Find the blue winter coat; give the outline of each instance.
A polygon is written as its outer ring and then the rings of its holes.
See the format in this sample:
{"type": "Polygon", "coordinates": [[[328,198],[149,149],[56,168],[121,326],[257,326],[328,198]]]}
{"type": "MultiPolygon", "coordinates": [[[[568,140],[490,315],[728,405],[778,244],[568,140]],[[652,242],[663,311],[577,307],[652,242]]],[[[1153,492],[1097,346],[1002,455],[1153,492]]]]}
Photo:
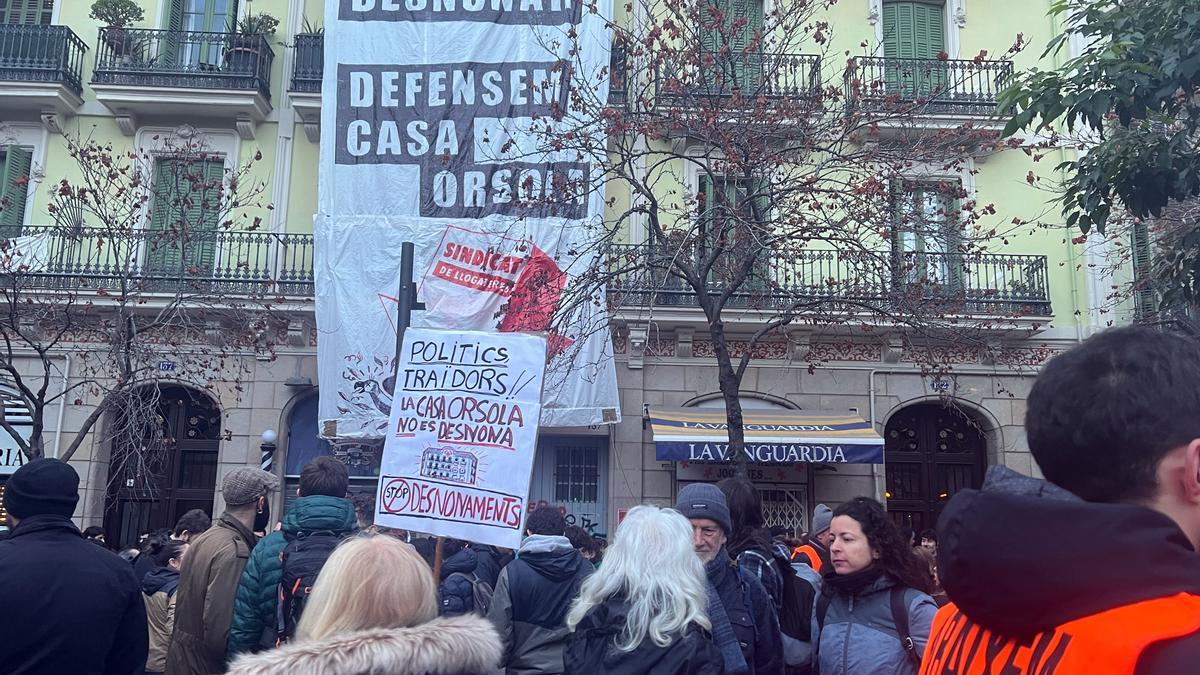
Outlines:
{"type": "Polygon", "coordinates": [[[287,544],[285,533],[293,535],[302,532],[330,531],[347,534],[356,531],[357,522],[353,504],[349,499],[320,495],[297,498],[290,506],[282,522],[282,528],[264,538],[254,547],[238,585],[227,649],[230,658],[239,653],[256,651],[274,644],[278,588],[282,572],[280,555],[287,544]]]}
{"type": "MultiPolygon", "coordinates": [[[[820,597],[814,605],[813,635],[817,637],[817,658],[821,675],[916,675],[917,671],[901,644],[891,610],[890,591],[897,583],[885,575],[854,596],[833,595],[826,612],[823,631],[818,625],[816,609],[821,604],[820,597]]],[[[938,607],[929,595],[913,589],[905,589],[904,598],[909,618],[909,631],[919,654],[923,654],[938,607]]]]}

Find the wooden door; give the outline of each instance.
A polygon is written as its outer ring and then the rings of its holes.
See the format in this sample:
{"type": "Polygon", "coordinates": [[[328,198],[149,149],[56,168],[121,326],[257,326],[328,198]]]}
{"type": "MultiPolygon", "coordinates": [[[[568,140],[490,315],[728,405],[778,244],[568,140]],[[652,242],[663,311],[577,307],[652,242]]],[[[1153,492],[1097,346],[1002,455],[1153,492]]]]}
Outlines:
{"type": "Polygon", "coordinates": [[[917,532],[934,527],[944,505],[960,490],[980,488],[986,467],[986,441],[977,423],[962,411],[939,403],[922,403],[904,408],[893,416],[885,427],[885,452],[887,487],[887,505],[894,521],[917,532]]]}

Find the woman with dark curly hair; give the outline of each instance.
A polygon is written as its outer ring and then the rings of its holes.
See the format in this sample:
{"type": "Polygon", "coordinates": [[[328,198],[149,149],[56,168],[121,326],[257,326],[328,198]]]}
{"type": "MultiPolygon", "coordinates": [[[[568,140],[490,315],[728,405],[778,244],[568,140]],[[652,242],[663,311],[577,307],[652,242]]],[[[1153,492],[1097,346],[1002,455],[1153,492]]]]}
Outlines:
{"type": "Polygon", "coordinates": [[[866,497],[858,497],[837,507],[831,524],[830,569],[824,570],[821,595],[814,610],[816,657],[821,675],[916,675],[937,606],[929,594],[932,581],[928,570],[918,559],[880,503],[866,497]]]}

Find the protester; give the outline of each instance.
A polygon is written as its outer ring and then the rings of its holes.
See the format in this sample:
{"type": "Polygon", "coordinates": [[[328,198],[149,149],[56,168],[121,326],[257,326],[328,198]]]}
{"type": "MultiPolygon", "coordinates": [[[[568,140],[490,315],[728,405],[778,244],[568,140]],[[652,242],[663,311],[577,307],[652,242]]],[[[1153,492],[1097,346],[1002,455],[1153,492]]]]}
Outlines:
{"type": "Polygon", "coordinates": [[[926,529],[920,535],[920,540],[919,547],[928,550],[935,558],[937,554],[937,535],[935,530],[931,529],[926,529]]]}
{"type": "Polygon", "coordinates": [[[564,517],[557,507],[545,505],[530,513],[526,522],[526,536],[515,559],[500,572],[488,616],[498,628],[503,646],[502,667],[508,675],[551,675],[564,673],[563,651],[567,634],[565,616],[584,579],[593,572],[593,567],[582,558],[564,535],[566,525],[564,517]]]}
{"type": "Polygon", "coordinates": [[[374,523],[375,499],[375,493],[358,493],[348,496],[354,506],[355,514],[359,531],[366,533],[376,533],[377,529],[374,523]]]}
{"type": "Polygon", "coordinates": [[[74,468],[56,459],[41,458],[25,463],[6,480],[3,502],[12,528],[10,537],[0,542],[0,568],[6,577],[0,612],[0,673],[100,673],[118,675],[137,675],[143,672],[147,656],[147,627],[140,589],[130,565],[111,552],[86,541],[71,520],[79,497],[79,477],[74,468]]]}
{"type": "Polygon", "coordinates": [[[83,530],[82,535],[86,540],[102,547],[107,548],[107,545],[103,528],[98,526],[89,526],[83,530]]]}
{"type": "Polygon", "coordinates": [[[780,629],[773,602],[757,578],[750,574],[743,574],[728,553],[726,543],[732,529],[730,513],[724,494],[713,484],[694,483],[682,488],[675,508],[692,522],[694,550],[704,564],[707,580],[708,612],[712,627],[714,641],[722,656],[727,673],[783,674],[783,659],[780,629]]]}
{"type": "Polygon", "coordinates": [[[290,506],[283,520],[281,529],[266,536],[253,551],[238,584],[227,650],[230,658],[239,653],[256,651],[275,646],[278,640],[291,635],[280,635],[277,613],[282,593],[288,593],[287,602],[296,602],[292,596],[310,587],[326,560],[340,541],[356,531],[358,524],[353,502],[346,498],[349,480],[346,465],[333,457],[319,456],[301,468],[297,499],[290,506]],[[304,578],[300,588],[280,587],[286,564],[295,579],[304,578]]]}
{"type": "Polygon", "coordinates": [[[807,565],[818,574],[822,572],[829,559],[829,553],[828,549],[832,536],[829,530],[832,517],[832,511],[826,504],[817,504],[813,513],[812,528],[805,543],[794,550],[792,557],[793,562],[802,563],[807,565]]]}
{"type": "Polygon", "coordinates": [[[726,545],[729,554],[744,571],[754,575],[770,596],[777,612],[782,608],[782,574],[773,561],[773,544],[769,531],[764,528],[761,507],[761,498],[756,488],[747,480],[738,477],[721,480],[717,485],[725,497],[730,515],[731,530],[726,545]]]}
{"type": "Polygon", "coordinates": [[[936,559],[931,551],[927,548],[919,546],[913,549],[919,560],[928,568],[931,581],[931,590],[930,595],[935,601],[939,608],[948,604],[948,597],[940,583],[938,572],[936,559]]]}
{"type": "Polygon", "coordinates": [[[269,495],[279,489],[279,480],[274,474],[250,467],[241,467],[230,472],[223,479],[221,492],[227,508],[212,528],[191,540],[183,564],[176,602],[175,626],[167,658],[167,674],[174,675],[224,673],[225,657],[237,585],[256,542],[253,531],[264,528],[270,522],[269,495]]]}
{"type": "Polygon", "coordinates": [[[444,558],[440,572],[439,598],[441,615],[454,616],[468,613],[487,614],[493,593],[493,587],[480,579],[477,573],[479,562],[479,555],[464,542],[452,539],[445,539],[443,546],[444,558]]]}
{"type": "Polygon", "coordinates": [[[141,582],[148,626],[149,652],[145,667],[146,675],[160,674],[165,671],[167,651],[173,630],[176,601],[176,591],[178,586],[182,559],[188,546],[186,542],[177,539],[157,540],[147,555],[153,558],[156,566],[141,582]]]}
{"type": "Polygon", "coordinates": [[[170,536],[172,539],[188,542],[194,537],[208,530],[212,526],[212,521],[209,515],[201,509],[192,509],[183,514],[178,520],[170,536]]]}
{"type": "Polygon", "coordinates": [[[582,557],[594,566],[599,562],[599,547],[595,539],[588,531],[581,527],[577,526],[568,526],[565,531],[565,535],[582,557]]]}
{"type": "Polygon", "coordinates": [[[1041,370],[1028,397],[1025,424],[1028,445],[1046,480],[1034,480],[998,466],[989,470],[981,490],[961,490],[947,504],[939,522],[939,574],[952,602],[937,613],[923,674],[994,672],[1023,674],[1037,672],[1153,675],[1195,673],[1200,663],[1200,481],[1200,352],[1196,340],[1142,327],[1108,330],[1051,359],[1041,370]],[[988,648],[970,649],[976,639],[988,648]]]}
{"type": "Polygon", "coordinates": [[[495,546],[487,545],[471,542],[466,545],[477,554],[477,565],[475,571],[476,576],[494,590],[501,570],[513,559],[512,552],[507,549],[502,549],[495,546]]]}
{"type": "Polygon", "coordinates": [[[140,539],[140,548],[133,561],[135,576],[140,580],[144,579],[147,574],[161,565],[155,563],[155,557],[151,549],[160,550],[162,544],[170,540],[189,541],[191,537],[202,533],[211,527],[211,519],[206,512],[200,509],[192,509],[181,516],[172,530],[160,530],[140,539]]]}
{"type": "Polygon", "coordinates": [[[691,525],[681,514],[653,506],[637,506],[630,510],[617,529],[605,565],[583,583],[580,595],[569,611],[566,622],[570,633],[564,658],[566,674],[640,675],[647,673],[682,675],[719,675],[724,672],[721,656],[706,632],[712,627],[706,612],[707,584],[703,567],[691,546],[691,525]]]}
{"type": "Polygon", "coordinates": [[[914,554],[909,539],[905,539],[879,502],[865,497],[858,497],[839,506],[833,513],[831,524],[830,565],[823,575],[822,593],[817,602],[813,634],[816,638],[817,662],[820,675],[916,675],[937,606],[928,593],[931,583],[929,574],[914,554]]]}
{"type": "Polygon", "coordinates": [[[732,533],[726,545],[730,555],[734,557],[742,573],[753,575],[761,582],[773,601],[780,627],[784,662],[787,667],[804,668],[811,662],[811,618],[820,578],[802,579],[802,571],[793,569],[789,559],[790,553],[786,547],[777,547],[769,531],[765,529],[759,492],[751,482],[743,478],[728,478],[719,482],[718,486],[726,498],[731,517],[732,533]]]}
{"type": "Polygon", "coordinates": [[[479,675],[493,671],[501,656],[500,638],[489,620],[473,615],[439,618],[434,579],[427,565],[410,545],[388,536],[363,536],[345,540],[329,558],[315,585],[297,629],[297,639],[281,648],[252,655],[243,655],[235,661],[228,675],[360,675],[370,673],[394,675],[479,675]]]}

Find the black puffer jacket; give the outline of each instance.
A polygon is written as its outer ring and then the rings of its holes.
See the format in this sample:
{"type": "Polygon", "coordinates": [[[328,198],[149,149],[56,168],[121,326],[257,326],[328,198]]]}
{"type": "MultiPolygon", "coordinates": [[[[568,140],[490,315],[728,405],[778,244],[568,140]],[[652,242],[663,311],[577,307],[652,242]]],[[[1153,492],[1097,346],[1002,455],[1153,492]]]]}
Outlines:
{"type": "Polygon", "coordinates": [[[512,553],[503,553],[495,547],[490,545],[484,545],[472,543],[468,546],[477,553],[478,561],[475,572],[478,578],[486,582],[490,587],[495,588],[500,572],[513,558],[512,553]]]}
{"type": "Polygon", "coordinates": [[[593,673],[612,675],[723,675],[724,667],[720,653],[713,644],[709,636],[698,627],[692,626],[681,636],[676,636],[670,645],[661,648],[648,638],[629,652],[620,651],[615,644],[626,624],[630,604],[623,598],[612,597],[588,611],[569,637],[564,656],[566,675],[589,675],[593,673]]]}
{"type": "Polygon", "coordinates": [[[111,552],[84,540],[76,526],[64,516],[42,515],[25,518],[0,545],[0,568],[9,580],[0,591],[0,674],[142,674],[146,666],[148,633],[142,593],[130,564],[111,552]]]}
{"type": "Polygon", "coordinates": [[[440,574],[439,598],[441,603],[440,615],[453,616],[476,611],[474,600],[474,589],[470,577],[475,574],[478,564],[478,557],[474,550],[463,548],[443,562],[440,574]]]}

